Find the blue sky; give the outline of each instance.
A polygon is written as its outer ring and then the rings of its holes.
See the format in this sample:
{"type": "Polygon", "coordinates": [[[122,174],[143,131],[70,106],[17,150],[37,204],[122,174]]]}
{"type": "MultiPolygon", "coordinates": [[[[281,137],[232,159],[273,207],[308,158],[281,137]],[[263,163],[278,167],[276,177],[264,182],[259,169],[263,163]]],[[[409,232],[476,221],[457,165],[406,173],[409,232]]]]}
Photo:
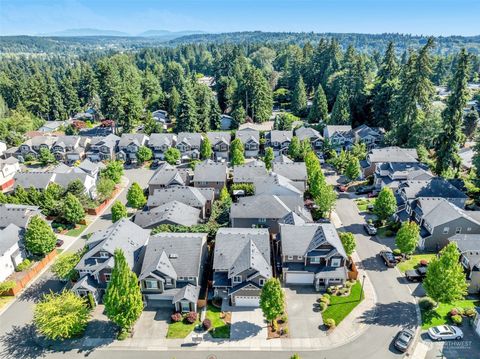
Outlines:
{"type": "Polygon", "coordinates": [[[378,33],[391,32],[431,35],[480,35],[480,26],[478,18],[480,11],[480,0],[474,0],[129,0],[0,0],[0,35],[49,33],[74,28],[94,28],[123,31],[133,34],[152,29],[158,29],[175,31],[184,30],[201,30],[209,32],[222,32],[250,30],[378,33]]]}

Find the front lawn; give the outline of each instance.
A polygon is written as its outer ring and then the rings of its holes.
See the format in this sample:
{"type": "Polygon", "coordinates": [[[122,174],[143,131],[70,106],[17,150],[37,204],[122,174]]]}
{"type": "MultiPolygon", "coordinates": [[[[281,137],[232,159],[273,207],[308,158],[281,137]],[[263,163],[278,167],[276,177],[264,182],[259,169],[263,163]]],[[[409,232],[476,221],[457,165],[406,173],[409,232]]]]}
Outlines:
{"type": "Polygon", "coordinates": [[[358,281],[352,286],[351,291],[349,296],[341,296],[331,295],[330,299],[330,303],[327,308],[322,314],[323,319],[324,321],[329,318],[334,319],[337,326],[364,298],[363,292],[360,300],[361,287],[361,283],[358,281]]]}
{"type": "Polygon", "coordinates": [[[194,327],[199,323],[198,321],[192,324],[187,323],[187,322],[183,320],[179,322],[173,322],[169,324],[167,333],[166,337],[169,339],[182,339],[186,337],[189,333],[193,331],[194,327]]]}
{"type": "Polygon", "coordinates": [[[418,266],[421,260],[426,260],[430,262],[435,258],[435,254],[415,254],[410,256],[410,259],[407,260],[403,262],[398,263],[397,268],[403,273],[404,273],[408,270],[412,270],[418,266]]]}
{"type": "Polygon", "coordinates": [[[80,224],[79,223],[78,228],[74,228],[65,233],[65,235],[75,237],[79,236],[85,229],[88,226],[86,225],[80,224]]]}
{"type": "Polygon", "coordinates": [[[380,238],[388,238],[395,237],[395,232],[388,226],[377,227],[377,236],[380,238]]]}
{"type": "Polygon", "coordinates": [[[463,308],[472,308],[476,306],[480,306],[480,301],[478,300],[467,299],[448,304],[444,303],[439,303],[438,307],[434,309],[429,311],[421,310],[422,324],[422,329],[426,330],[431,327],[447,324],[453,324],[450,319],[449,314],[451,309],[460,307],[463,308]]]}
{"type": "Polygon", "coordinates": [[[374,205],[375,202],[375,198],[357,198],[359,199],[355,199],[355,202],[359,211],[360,212],[364,212],[368,211],[368,206],[370,205],[374,205]]]}
{"type": "Polygon", "coordinates": [[[230,338],[230,325],[226,323],[221,317],[222,313],[221,309],[214,306],[210,304],[208,304],[206,315],[206,318],[210,320],[212,324],[212,329],[209,334],[214,338],[230,338]]]}

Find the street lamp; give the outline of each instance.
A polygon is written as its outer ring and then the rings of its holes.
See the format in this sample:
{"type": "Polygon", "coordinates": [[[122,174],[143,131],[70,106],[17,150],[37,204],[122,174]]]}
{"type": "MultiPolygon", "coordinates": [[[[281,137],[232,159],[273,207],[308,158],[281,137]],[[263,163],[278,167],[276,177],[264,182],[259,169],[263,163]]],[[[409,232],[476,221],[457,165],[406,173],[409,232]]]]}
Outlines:
{"type": "Polygon", "coordinates": [[[364,273],[362,276],[362,281],[360,295],[359,301],[363,300],[362,299],[363,290],[364,286],[364,283],[366,276],[364,273]]]}

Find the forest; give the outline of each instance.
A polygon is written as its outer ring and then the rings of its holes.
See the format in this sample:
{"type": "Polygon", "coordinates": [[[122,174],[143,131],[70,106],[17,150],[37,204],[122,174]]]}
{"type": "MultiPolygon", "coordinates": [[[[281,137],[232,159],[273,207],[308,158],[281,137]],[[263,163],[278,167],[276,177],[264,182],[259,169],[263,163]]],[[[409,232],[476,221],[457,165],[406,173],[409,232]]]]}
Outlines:
{"type": "MultiPolygon", "coordinates": [[[[478,83],[480,74],[480,56],[464,48],[454,52],[446,49],[469,45],[473,38],[419,38],[396,35],[342,36],[340,40],[323,38],[315,42],[297,42],[266,40],[223,42],[220,34],[217,42],[203,43],[199,41],[175,45],[141,48],[129,51],[88,51],[82,50],[29,56],[19,55],[4,57],[0,65],[0,139],[12,146],[22,143],[24,132],[36,129],[43,121],[67,119],[82,110],[93,107],[103,118],[114,120],[119,131],[128,132],[143,124],[146,132],[155,132],[155,125],[150,112],[164,108],[176,122],[175,131],[203,132],[218,129],[220,114],[231,114],[235,127],[246,121],[263,122],[270,119],[273,111],[285,111],[320,128],[326,124],[342,124],[379,126],[387,130],[386,143],[417,148],[434,160],[436,173],[453,177],[459,170],[458,150],[465,141],[474,137],[479,115],[475,108],[465,110],[468,102],[479,95],[467,88],[467,83],[478,83]],[[212,88],[197,79],[205,76],[214,78],[212,88]],[[438,86],[443,86],[450,95],[446,99],[438,95],[438,86]],[[412,40],[417,44],[405,48],[412,40]],[[391,41],[401,39],[401,44],[391,41]]],[[[205,35],[192,35],[186,39],[199,39],[205,35]]]]}

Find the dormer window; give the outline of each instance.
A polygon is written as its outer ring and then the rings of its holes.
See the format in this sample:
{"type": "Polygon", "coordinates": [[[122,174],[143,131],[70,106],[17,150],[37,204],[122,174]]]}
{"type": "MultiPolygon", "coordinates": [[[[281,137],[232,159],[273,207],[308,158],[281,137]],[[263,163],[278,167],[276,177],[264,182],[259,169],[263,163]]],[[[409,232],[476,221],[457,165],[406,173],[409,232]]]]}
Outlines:
{"type": "Polygon", "coordinates": [[[233,283],[241,283],[242,279],[242,277],[240,276],[234,276],[233,279],[233,283]]]}
{"type": "Polygon", "coordinates": [[[262,288],[263,287],[265,283],[265,279],[261,278],[260,280],[259,278],[259,284],[262,288]]]}
{"type": "Polygon", "coordinates": [[[100,258],[107,258],[109,257],[109,253],[104,251],[101,251],[99,254],[100,258]]]}

